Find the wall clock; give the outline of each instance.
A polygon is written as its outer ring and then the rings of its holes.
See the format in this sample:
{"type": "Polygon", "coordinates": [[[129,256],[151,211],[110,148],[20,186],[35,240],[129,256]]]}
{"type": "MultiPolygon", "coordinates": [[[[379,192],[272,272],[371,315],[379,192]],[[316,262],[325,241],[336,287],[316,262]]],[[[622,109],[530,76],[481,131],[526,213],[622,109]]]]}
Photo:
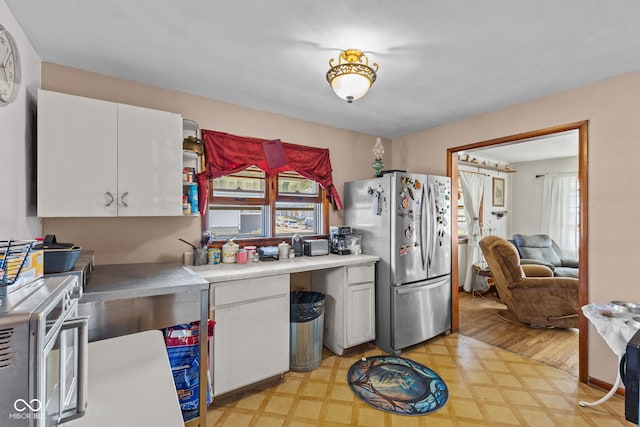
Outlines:
{"type": "Polygon", "coordinates": [[[9,104],[15,99],[18,92],[21,75],[19,54],[16,43],[10,33],[0,24],[0,106],[4,106],[9,104]]]}

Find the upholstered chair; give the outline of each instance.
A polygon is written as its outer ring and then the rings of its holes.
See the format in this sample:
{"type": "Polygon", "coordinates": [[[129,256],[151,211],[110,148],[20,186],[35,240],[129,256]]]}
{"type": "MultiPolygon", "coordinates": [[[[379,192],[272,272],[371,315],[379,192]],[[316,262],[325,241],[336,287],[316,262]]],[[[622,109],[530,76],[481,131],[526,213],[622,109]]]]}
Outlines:
{"type": "Polygon", "coordinates": [[[565,258],[561,250],[555,241],[545,234],[529,235],[513,234],[513,242],[517,249],[521,259],[521,264],[538,264],[545,265],[552,269],[555,277],[569,277],[578,278],[579,270],[578,260],[574,258],[565,258]]]}
{"type": "Polygon", "coordinates": [[[498,314],[505,319],[534,327],[546,327],[577,328],[579,307],[578,296],[578,280],[574,278],[552,277],[553,273],[548,267],[540,265],[521,265],[518,252],[514,246],[506,240],[497,236],[487,236],[479,242],[480,247],[491,272],[501,300],[508,308],[498,314]]]}

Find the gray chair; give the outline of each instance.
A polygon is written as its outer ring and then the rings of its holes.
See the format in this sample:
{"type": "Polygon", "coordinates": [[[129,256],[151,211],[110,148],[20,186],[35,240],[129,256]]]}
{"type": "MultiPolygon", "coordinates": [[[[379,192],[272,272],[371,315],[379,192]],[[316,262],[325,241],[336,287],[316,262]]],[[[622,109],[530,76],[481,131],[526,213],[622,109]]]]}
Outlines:
{"type": "Polygon", "coordinates": [[[578,278],[579,268],[578,260],[574,258],[565,258],[561,250],[556,243],[546,234],[531,235],[513,234],[513,242],[517,249],[521,259],[521,264],[535,264],[544,265],[550,268],[553,272],[555,277],[563,277],[578,278]]]}

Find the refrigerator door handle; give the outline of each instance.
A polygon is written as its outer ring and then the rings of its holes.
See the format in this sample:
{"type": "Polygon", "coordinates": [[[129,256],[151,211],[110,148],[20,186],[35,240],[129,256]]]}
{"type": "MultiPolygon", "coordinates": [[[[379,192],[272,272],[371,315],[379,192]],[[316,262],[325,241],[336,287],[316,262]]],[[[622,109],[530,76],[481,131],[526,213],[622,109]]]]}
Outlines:
{"type": "Polygon", "coordinates": [[[432,289],[446,284],[450,281],[448,276],[436,281],[430,283],[422,282],[413,284],[396,286],[396,294],[400,295],[423,291],[428,289],[432,289]]]}
{"type": "Polygon", "coordinates": [[[430,183],[428,192],[429,196],[429,205],[428,209],[433,216],[429,222],[430,234],[431,242],[430,240],[428,261],[429,268],[431,268],[431,264],[434,258],[437,243],[436,226],[436,221],[437,215],[435,201],[435,190],[434,186],[430,183]]]}
{"type": "Polygon", "coordinates": [[[427,223],[428,223],[426,206],[425,199],[427,197],[427,193],[423,185],[422,192],[420,203],[420,239],[419,246],[420,244],[421,257],[423,269],[427,270],[427,251],[428,249],[426,244],[427,242],[427,231],[425,228],[427,223]]]}

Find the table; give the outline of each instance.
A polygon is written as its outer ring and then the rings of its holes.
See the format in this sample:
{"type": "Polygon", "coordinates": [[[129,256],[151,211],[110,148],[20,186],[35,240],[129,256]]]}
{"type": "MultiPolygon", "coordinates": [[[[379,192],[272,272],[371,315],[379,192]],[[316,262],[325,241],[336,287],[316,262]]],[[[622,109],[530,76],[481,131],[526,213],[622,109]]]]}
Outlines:
{"type": "Polygon", "coordinates": [[[65,427],[104,427],[134,425],[146,425],[184,427],[184,424],[163,337],[161,331],[153,330],[103,340],[90,343],[88,349],[88,405],[84,416],[64,424],[65,427]]]}
{"type": "Polygon", "coordinates": [[[472,293],[476,293],[477,288],[480,283],[480,277],[486,277],[487,281],[488,289],[479,292],[480,295],[485,295],[492,292],[497,294],[497,290],[493,282],[493,278],[490,270],[488,266],[484,266],[480,263],[474,263],[472,266],[473,281],[472,282],[472,293]]]}
{"type": "Polygon", "coordinates": [[[604,339],[612,350],[618,357],[618,362],[616,366],[616,370],[617,374],[616,379],[612,387],[604,397],[596,401],[592,402],[578,401],[579,406],[596,406],[606,401],[615,394],[619,387],[621,382],[619,367],[622,356],[626,353],[626,343],[631,339],[638,329],[628,323],[636,314],[617,311],[613,306],[600,304],[589,304],[581,307],[584,314],[596,328],[598,332],[604,339]]]}

